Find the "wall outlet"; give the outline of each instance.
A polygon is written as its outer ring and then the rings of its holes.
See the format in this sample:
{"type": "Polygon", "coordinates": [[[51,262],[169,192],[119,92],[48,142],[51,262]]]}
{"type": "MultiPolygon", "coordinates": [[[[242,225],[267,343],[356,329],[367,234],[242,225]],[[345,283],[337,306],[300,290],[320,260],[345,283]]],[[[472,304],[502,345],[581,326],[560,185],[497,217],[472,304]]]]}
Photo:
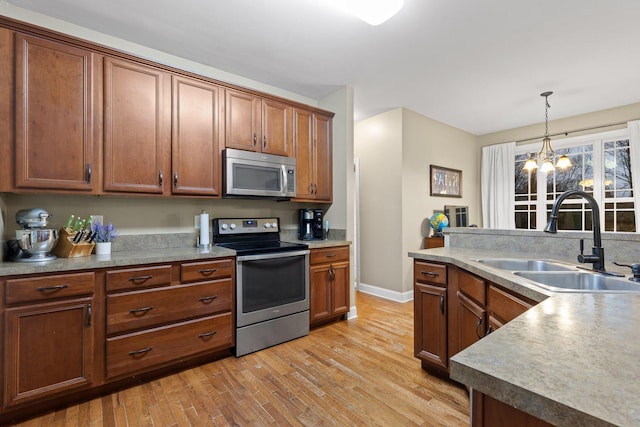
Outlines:
{"type": "Polygon", "coordinates": [[[200,215],[195,215],[194,218],[194,227],[197,229],[201,228],[200,227],[200,215]]]}

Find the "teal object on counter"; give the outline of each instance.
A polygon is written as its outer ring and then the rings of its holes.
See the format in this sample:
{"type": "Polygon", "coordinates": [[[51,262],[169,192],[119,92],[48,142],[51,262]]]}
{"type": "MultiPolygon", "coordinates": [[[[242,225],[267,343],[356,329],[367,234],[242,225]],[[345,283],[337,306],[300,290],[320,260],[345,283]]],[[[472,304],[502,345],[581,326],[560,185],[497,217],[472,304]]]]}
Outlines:
{"type": "Polygon", "coordinates": [[[436,213],[429,218],[429,222],[430,226],[434,231],[434,235],[439,237],[443,235],[442,230],[449,226],[449,221],[446,215],[442,213],[436,213]]]}

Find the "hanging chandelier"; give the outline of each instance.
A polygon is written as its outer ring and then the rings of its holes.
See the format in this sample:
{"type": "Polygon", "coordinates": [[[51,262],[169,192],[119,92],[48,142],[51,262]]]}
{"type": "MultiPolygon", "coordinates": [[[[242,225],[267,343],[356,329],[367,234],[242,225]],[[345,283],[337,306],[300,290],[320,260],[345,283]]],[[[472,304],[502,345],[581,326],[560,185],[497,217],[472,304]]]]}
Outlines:
{"type": "Polygon", "coordinates": [[[555,160],[556,154],[551,145],[551,140],[549,136],[548,125],[548,110],[550,106],[548,102],[548,97],[554,93],[552,91],[542,92],[541,96],[545,98],[545,133],[542,142],[542,147],[535,159],[530,153],[523,169],[527,171],[532,171],[538,168],[538,162],[542,163],[541,164],[540,170],[548,174],[556,168],[565,169],[572,166],[569,158],[565,155],[560,156],[554,167],[553,161],[555,160]]]}

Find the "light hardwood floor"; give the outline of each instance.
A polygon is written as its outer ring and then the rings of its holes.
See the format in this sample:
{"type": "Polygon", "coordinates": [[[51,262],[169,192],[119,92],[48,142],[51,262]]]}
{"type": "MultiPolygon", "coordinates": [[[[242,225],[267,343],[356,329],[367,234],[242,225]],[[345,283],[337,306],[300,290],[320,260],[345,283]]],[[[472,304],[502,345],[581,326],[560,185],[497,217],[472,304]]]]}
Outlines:
{"type": "Polygon", "coordinates": [[[229,357],[42,416],[16,425],[25,427],[48,426],[299,426],[469,426],[469,402],[466,389],[425,373],[413,355],[413,302],[401,304],[357,292],[358,318],[313,329],[308,336],[239,358],[229,357]]]}

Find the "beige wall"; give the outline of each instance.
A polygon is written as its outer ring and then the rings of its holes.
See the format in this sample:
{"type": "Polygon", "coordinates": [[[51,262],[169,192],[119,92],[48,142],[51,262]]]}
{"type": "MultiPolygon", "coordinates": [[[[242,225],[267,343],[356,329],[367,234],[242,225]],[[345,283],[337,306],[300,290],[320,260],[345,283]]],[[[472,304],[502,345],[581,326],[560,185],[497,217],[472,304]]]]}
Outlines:
{"type": "MultiPolygon", "coordinates": [[[[559,133],[570,132],[569,135],[562,135],[552,136],[552,141],[564,138],[618,129],[626,127],[626,125],[611,126],[579,132],[571,132],[575,130],[593,128],[608,125],[610,124],[631,121],[640,119],[640,103],[632,104],[566,118],[549,121],[549,133],[552,135],[559,133]]],[[[482,135],[478,137],[478,143],[479,147],[506,142],[517,141],[533,138],[534,139],[522,143],[525,144],[541,141],[544,134],[544,121],[533,125],[510,129],[488,134],[482,135]]],[[[550,117],[554,113],[550,110],[550,117]]]]}
{"type": "Polygon", "coordinates": [[[402,205],[402,109],[397,109],[357,122],[354,127],[354,157],[360,161],[360,201],[359,205],[360,237],[359,241],[360,255],[360,281],[365,284],[402,293],[402,235],[401,231],[402,205]]]}
{"type": "Polygon", "coordinates": [[[443,210],[445,204],[469,206],[469,224],[477,224],[481,216],[479,172],[476,147],[476,136],[408,110],[404,110],[403,125],[402,191],[403,195],[402,212],[402,224],[403,244],[401,253],[403,262],[403,292],[413,291],[413,280],[412,259],[407,256],[409,252],[423,247],[423,238],[430,234],[428,219],[435,210],[443,210]],[[462,198],[430,197],[429,165],[435,165],[462,170],[462,198]]]}
{"type": "Polygon", "coordinates": [[[442,210],[445,204],[468,205],[470,210],[470,223],[477,223],[480,215],[479,192],[479,174],[475,136],[406,109],[399,108],[356,123],[354,149],[356,158],[360,159],[360,211],[361,283],[394,292],[396,297],[401,299],[410,298],[412,291],[412,264],[406,253],[423,247],[422,240],[429,232],[427,220],[435,210],[442,210]],[[430,164],[463,170],[462,198],[430,197],[429,168],[430,164]]]}

